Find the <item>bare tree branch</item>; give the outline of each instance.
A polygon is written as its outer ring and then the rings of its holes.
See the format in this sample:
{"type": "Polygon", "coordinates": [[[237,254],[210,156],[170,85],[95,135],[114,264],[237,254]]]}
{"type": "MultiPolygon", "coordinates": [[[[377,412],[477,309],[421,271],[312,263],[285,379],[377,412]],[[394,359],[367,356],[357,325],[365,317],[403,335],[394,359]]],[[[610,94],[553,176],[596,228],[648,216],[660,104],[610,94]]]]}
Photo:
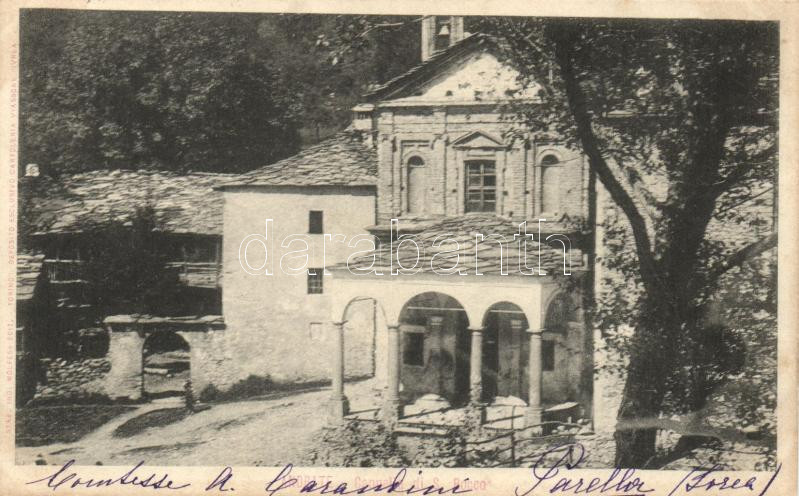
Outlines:
{"type": "Polygon", "coordinates": [[[778,237],[776,232],[768,236],[748,245],[729,256],[726,260],[712,270],[710,277],[710,281],[715,281],[730,270],[741,265],[747,261],[773,248],[777,245],[778,237]]]}
{"type": "Polygon", "coordinates": [[[372,31],[376,29],[394,27],[399,27],[408,24],[412,22],[419,22],[423,20],[426,16],[406,21],[390,23],[382,23],[374,24],[369,27],[362,32],[357,35],[356,38],[363,38],[372,31]]]}
{"type": "Polygon", "coordinates": [[[714,216],[718,217],[721,214],[734,209],[742,205],[752,201],[761,196],[774,191],[774,187],[772,186],[752,196],[746,197],[739,201],[725,207],[717,210],[714,212],[714,216]]]}

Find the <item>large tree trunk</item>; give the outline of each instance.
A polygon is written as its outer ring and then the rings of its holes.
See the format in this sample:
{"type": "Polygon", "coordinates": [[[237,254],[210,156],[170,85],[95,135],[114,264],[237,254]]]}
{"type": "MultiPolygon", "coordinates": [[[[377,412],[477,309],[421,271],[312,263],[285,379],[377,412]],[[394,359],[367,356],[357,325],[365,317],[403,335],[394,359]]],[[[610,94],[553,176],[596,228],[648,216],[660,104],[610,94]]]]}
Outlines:
{"type": "Polygon", "coordinates": [[[621,404],[617,417],[617,425],[614,437],[616,442],[616,466],[626,468],[643,468],[655,457],[655,445],[657,430],[657,418],[662,410],[667,381],[677,352],[677,331],[681,323],[671,308],[662,303],[668,299],[660,297],[649,297],[640,314],[639,325],[632,339],[626,381],[623,391],[621,404]]]}
{"type": "Polygon", "coordinates": [[[662,391],[661,381],[657,374],[640,369],[633,374],[632,367],[628,373],[617,418],[617,426],[614,436],[616,444],[616,450],[615,463],[617,467],[630,468],[643,468],[655,455],[656,428],[650,427],[653,419],[657,417],[662,401],[662,394],[653,394],[654,391],[662,391]]]}

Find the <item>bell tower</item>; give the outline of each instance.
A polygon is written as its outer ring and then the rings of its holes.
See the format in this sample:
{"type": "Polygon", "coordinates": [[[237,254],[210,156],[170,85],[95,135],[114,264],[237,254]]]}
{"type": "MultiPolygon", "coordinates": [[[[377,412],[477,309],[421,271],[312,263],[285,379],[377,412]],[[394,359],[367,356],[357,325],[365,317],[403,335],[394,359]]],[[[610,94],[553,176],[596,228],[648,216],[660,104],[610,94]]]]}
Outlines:
{"type": "Polygon", "coordinates": [[[463,16],[425,16],[422,22],[422,40],[421,44],[422,52],[422,61],[426,61],[435,53],[451,46],[464,38],[463,16]]]}

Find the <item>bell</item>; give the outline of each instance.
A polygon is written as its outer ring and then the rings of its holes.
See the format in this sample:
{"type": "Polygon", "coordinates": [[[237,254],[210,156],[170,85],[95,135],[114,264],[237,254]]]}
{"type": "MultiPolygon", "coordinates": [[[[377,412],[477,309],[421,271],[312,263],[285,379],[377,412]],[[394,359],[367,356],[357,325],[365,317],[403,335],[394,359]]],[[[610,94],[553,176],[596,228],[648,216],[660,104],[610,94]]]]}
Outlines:
{"type": "Polygon", "coordinates": [[[450,34],[450,32],[448,24],[443,24],[438,34],[440,36],[449,36],[450,34]]]}

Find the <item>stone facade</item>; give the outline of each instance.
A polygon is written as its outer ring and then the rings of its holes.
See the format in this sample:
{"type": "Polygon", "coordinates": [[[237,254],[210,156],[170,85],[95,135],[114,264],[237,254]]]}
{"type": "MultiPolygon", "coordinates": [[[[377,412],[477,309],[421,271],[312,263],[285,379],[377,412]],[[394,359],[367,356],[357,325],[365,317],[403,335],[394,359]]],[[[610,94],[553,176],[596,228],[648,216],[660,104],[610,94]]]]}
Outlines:
{"type": "Polygon", "coordinates": [[[457,215],[465,213],[464,162],[488,160],[496,163],[497,179],[497,214],[520,220],[542,218],[559,221],[565,215],[572,219],[583,218],[587,175],[582,155],[567,148],[529,134],[515,135],[520,127],[504,119],[494,105],[454,106],[439,109],[381,108],[377,110],[378,152],[380,163],[378,178],[378,222],[383,223],[413,212],[408,200],[415,193],[409,192],[409,160],[417,156],[424,161],[424,180],[420,182],[426,186],[421,210],[431,215],[457,215]],[[547,212],[542,207],[542,160],[547,157],[555,157],[559,171],[559,181],[553,184],[557,191],[558,208],[547,212]]]}

